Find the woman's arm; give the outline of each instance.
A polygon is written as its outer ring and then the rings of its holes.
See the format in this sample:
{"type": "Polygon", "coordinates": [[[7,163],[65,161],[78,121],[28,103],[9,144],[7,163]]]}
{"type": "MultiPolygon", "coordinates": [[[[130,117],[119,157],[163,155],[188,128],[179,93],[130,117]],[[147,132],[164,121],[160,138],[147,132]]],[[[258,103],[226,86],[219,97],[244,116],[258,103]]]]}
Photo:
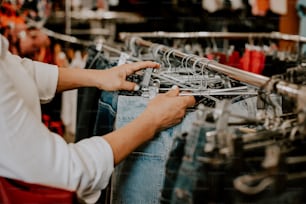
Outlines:
{"type": "Polygon", "coordinates": [[[83,87],[96,87],[100,89],[109,91],[122,90],[134,90],[136,85],[135,83],[130,82],[126,81],[126,77],[131,74],[139,70],[146,68],[158,68],[159,64],[154,62],[148,61],[140,62],[126,64],[109,69],[104,70],[86,69],[81,69],[73,68],[75,69],[63,68],[59,68],[59,72],[57,88],[57,92],[61,92],[67,90],[83,87]]]}

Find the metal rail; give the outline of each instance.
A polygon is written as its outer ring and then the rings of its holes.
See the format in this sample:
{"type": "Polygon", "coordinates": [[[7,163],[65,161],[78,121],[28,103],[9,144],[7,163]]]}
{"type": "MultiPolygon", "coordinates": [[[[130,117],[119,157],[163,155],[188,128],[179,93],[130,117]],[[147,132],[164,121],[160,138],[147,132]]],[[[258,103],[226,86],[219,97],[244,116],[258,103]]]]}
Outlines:
{"type": "Polygon", "coordinates": [[[306,37],[298,35],[284,34],[285,33],[275,32],[264,33],[260,32],[259,33],[227,32],[201,32],[203,31],[197,32],[168,32],[159,31],[155,32],[120,32],[118,36],[122,39],[128,37],[154,38],[175,38],[179,39],[198,38],[216,38],[239,39],[243,38],[248,39],[259,38],[263,38],[274,39],[291,41],[304,43],[305,41],[306,43],[306,37]]]}
{"type": "Polygon", "coordinates": [[[138,37],[121,36],[124,41],[128,40],[134,43],[138,46],[140,46],[154,49],[154,47],[159,49],[156,50],[156,54],[164,55],[166,53],[171,53],[171,57],[181,60],[187,59],[194,66],[196,65],[198,69],[204,68],[218,73],[239,81],[262,89],[268,91],[272,91],[288,97],[297,101],[299,109],[305,109],[306,103],[306,86],[302,86],[291,83],[281,80],[279,80],[260,75],[242,70],[216,62],[217,61],[207,59],[207,58],[186,54],[178,50],[159,44],[153,43],[138,37]]]}

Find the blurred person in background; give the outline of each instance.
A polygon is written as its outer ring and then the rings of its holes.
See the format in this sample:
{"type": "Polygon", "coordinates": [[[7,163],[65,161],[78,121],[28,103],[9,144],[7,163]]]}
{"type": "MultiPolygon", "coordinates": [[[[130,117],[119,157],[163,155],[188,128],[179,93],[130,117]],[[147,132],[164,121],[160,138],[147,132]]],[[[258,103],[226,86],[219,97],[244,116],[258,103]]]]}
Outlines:
{"type": "Polygon", "coordinates": [[[50,40],[48,36],[39,28],[28,24],[28,20],[34,22],[41,19],[37,17],[38,13],[37,9],[27,9],[29,6],[25,0],[24,2],[16,1],[14,4],[10,1],[3,1],[0,11],[0,30],[3,36],[7,38],[10,44],[9,47],[9,51],[20,56],[42,61],[44,60],[42,54],[49,45],[50,47],[50,40]]]}

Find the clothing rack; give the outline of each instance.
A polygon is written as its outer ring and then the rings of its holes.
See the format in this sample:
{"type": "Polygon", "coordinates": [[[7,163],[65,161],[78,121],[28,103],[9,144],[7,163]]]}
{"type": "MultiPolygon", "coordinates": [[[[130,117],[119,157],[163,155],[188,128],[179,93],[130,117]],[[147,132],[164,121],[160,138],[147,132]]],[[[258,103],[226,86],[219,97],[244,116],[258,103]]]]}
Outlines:
{"type": "MultiPolygon", "coordinates": [[[[265,90],[269,92],[276,92],[279,94],[289,97],[297,102],[297,111],[306,112],[306,86],[298,85],[281,80],[267,77],[242,70],[210,60],[206,58],[187,54],[161,44],[158,44],[148,41],[136,36],[132,36],[132,33],[123,35],[121,32],[120,38],[124,41],[129,41],[129,44],[134,44],[138,46],[150,48],[157,47],[158,49],[156,53],[162,55],[171,52],[171,56],[179,60],[188,59],[188,61],[194,65],[197,65],[199,69],[205,68],[224,75],[239,81],[265,90]]],[[[91,41],[81,40],[72,36],[67,35],[54,32],[45,28],[41,28],[48,36],[68,42],[88,46],[94,43],[91,41]]],[[[268,37],[268,33],[250,33],[245,34],[241,33],[229,33],[223,32],[218,35],[212,36],[219,33],[209,32],[197,32],[198,35],[206,33],[207,36],[218,37],[234,36],[239,37],[255,37],[264,36],[268,37]]],[[[306,38],[300,36],[275,33],[273,37],[279,36],[278,39],[298,41],[299,42],[306,42],[306,38]]],[[[119,50],[105,44],[101,43],[104,50],[119,54],[124,53],[119,50]]],[[[137,61],[140,60],[131,56],[129,56],[137,61]]],[[[302,121],[306,120],[303,113],[302,121]]],[[[269,33],[271,37],[273,33],[269,33]]],[[[305,134],[306,132],[306,126],[305,128],[305,134]]]]}
{"type": "MultiPolygon", "coordinates": [[[[306,42],[306,37],[301,36],[297,35],[286,34],[278,32],[262,33],[250,33],[228,32],[168,32],[158,31],[156,32],[123,32],[119,33],[120,39],[124,39],[133,37],[148,38],[176,38],[180,39],[180,38],[184,39],[189,38],[226,38],[230,39],[231,38],[235,39],[236,38],[244,38],[248,39],[259,38],[265,38],[283,40],[304,43],[306,42]]],[[[81,40],[77,38],[70,35],[63,34],[55,32],[44,27],[40,26],[43,32],[45,32],[48,36],[64,41],[71,43],[78,44],[86,46],[92,45],[92,41],[81,40]]],[[[105,46],[106,50],[109,47],[105,46]]]]}
{"type": "Polygon", "coordinates": [[[221,64],[213,60],[210,60],[206,58],[193,55],[186,54],[178,50],[159,44],[153,43],[138,37],[125,36],[121,36],[123,41],[134,42],[136,46],[146,47],[154,49],[154,47],[156,48],[155,53],[163,56],[166,53],[170,53],[171,51],[171,56],[179,60],[188,59],[191,64],[196,65],[199,70],[203,68],[222,74],[231,78],[250,85],[260,88],[269,92],[277,92],[277,93],[288,97],[296,101],[298,110],[303,110],[304,112],[306,101],[306,86],[301,86],[284,81],[256,74],[235,68],[227,65],[221,64]]]}
{"type": "Polygon", "coordinates": [[[198,32],[168,32],[159,31],[155,32],[120,32],[118,36],[122,39],[129,37],[154,38],[175,38],[179,39],[198,38],[216,38],[239,39],[243,38],[247,39],[260,38],[264,38],[282,40],[298,42],[305,43],[306,41],[306,37],[298,35],[286,34],[278,32],[260,33],[254,33],[232,32],[198,32]]]}
{"type": "MultiPolygon", "coordinates": [[[[163,54],[171,51],[171,55],[180,60],[188,58],[191,63],[197,63],[199,67],[204,67],[217,72],[225,75],[233,79],[258,87],[269,87],[268,84],[274,83],[275,91],[281,94],[283,94],[295,100],[301,101],[306,103],[306,86],[299,86],[295,84],[289,83],[285,81],[273,79],[260,75],[245,71],[229,66],[221,64],[215,61],[209,60],[207,58],[196,56],[192,56],[166,46],[156,44],[138,37],[138,36],[146,33],[134,33],[137,35],[135,36],[131,33],[120,33],[120,39],[124,41],[130,41],[134,43],[139,46],[148,47],[158,46],[160,49],[158,50],[159,54],[163,54]]],[[[295,35],[290,35],[278,33],[277,32],[271,33],[238,33],[216,32],[194,32],[193,36],[222,37],[266,37],[270,36],[278,39],[298,41],[301,42],[306,42],[306,37],[295,35]]],[[[58,33],[42,27],[42,31],[46,33],[49,36],[61,40],[86,46],[92,45],[94,43],[91,41],[81,40],[75,37],[68,35],[58,33]]],[[[158,32],[154,32],[149,34],[152,36],[160,36],[160,37],[168,35],[178,36],[183,37],[192,36],[191,33],[176,33],[158,32]]],[[[120,54],[122,52],[110,46],[103,44],[103,49],[120,54]]]]}
{"type": "Polygon", "coordinates": [[[81,40],[77,38],[70,35],[63,34],[55,32],[46,28],[43,27],[41,28],[42,32],[43,32],[50,37],[67,42],[75,44],[83,45],[84,46],[88,46],[92,44],[93,42],[91,41],[81,40]]]}
{"type": "MultiPolygon", "coordinates": [[[[46,28],[42,28],[42,31],[50,37],[70,43],[81,45],[87,47],[94,44],[95,43],[97,49],[102,50],[103,50],[117,54],[118,54],[119,57],[122,53],[123,54],[127,55],[127,53],[123,52],[122,51],[104,43],[104,42],[97,40],[96,42],[78,39],[78,38],[68,35],[55,32],[46,28]]],[[[139,61],[141,60],[137,58],[132,56],[128,56],[128,58],[134,61],[139,61]]]]}

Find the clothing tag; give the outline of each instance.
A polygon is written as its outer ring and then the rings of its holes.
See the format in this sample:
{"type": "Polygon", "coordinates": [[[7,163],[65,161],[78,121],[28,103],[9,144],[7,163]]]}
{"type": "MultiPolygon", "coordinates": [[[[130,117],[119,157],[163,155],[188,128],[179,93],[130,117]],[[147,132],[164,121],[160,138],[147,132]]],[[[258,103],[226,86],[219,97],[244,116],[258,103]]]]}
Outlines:
{"type": "Polygon", "coordinates": [[[126,63],[129,57],[130,56],[126,53],[121,53],[118,61],[118,66],[119,66],[126,63]]]}

